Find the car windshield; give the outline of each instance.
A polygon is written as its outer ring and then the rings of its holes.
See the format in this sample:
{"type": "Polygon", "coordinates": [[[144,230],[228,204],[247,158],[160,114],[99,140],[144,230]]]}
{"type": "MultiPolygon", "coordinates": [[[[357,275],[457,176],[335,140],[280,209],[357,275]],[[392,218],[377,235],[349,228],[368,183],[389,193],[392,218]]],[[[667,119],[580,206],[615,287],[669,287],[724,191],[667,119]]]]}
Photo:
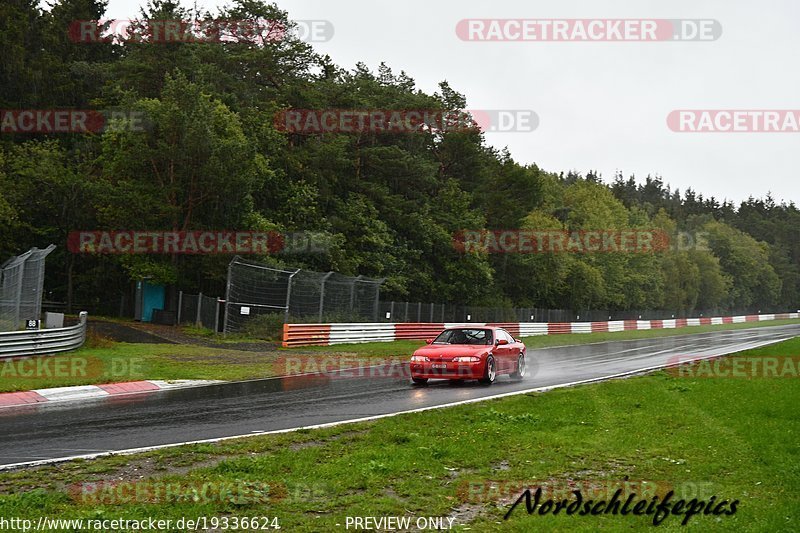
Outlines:
{"type": "Polygon", "coordinates": [[[446,330],[442,333],[434,340],[433,344],[452,344],[475,345],[491,345],[493,341],[492,331],[485,329],[471,329],[465,328],[463,329],[452,329],[446,330]]]}

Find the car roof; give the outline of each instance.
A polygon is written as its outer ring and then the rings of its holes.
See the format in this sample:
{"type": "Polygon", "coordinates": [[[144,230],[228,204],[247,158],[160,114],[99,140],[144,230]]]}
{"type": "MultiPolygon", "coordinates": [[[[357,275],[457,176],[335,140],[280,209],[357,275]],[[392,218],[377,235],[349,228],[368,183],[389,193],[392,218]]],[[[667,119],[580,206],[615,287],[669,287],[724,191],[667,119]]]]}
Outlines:
{"type": "Polygon", "coordinates": [[[463,325],[453,326],[449,326],[443,329],[446,331],[448,330],[459,329],[484,329],[493,330],[504,329],[503,327],[497,326],[477,325],[465,324],[463,325]]]}

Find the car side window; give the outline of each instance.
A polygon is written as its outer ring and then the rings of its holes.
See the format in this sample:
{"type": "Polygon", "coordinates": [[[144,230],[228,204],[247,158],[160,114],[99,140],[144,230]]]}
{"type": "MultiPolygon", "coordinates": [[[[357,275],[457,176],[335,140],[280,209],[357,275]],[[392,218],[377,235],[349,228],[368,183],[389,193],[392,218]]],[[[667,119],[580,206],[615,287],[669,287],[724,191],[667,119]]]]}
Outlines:
{"type": "Polygon", "coordinates": [[[509,333],[504,330],[499,330],[499,332],[501,336],[500,338],[502,338],[506,339],[509,343],[513,343],[515,340],[511,337],[509,333]]]}

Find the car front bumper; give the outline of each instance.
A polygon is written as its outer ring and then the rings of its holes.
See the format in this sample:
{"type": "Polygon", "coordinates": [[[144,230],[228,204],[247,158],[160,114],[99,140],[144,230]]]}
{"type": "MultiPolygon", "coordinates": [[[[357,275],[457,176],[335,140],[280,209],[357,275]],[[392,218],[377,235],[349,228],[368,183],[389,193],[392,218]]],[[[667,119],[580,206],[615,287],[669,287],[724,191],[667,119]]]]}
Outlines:
{"type": "Polygon", "coordinates": [[[413,378],[444,379],[479,379],[483,378],[485,364],[482,360],[478,362],[414,362],[410,363],[410,373],[413,378]]]}

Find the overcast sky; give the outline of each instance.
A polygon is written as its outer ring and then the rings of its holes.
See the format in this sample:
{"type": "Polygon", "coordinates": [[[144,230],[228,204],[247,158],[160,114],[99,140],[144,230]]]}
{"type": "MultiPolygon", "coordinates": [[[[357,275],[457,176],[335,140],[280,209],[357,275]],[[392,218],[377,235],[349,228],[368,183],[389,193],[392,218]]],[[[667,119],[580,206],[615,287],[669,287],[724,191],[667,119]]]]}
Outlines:
{"type": "MultiPolygon", "coordinates": [[[[537,164],[547,171],[598,170],[608,182],[618,170],[642,181],[647,174],[658,175],[683,192],[688,186],[705,195],[737,201],[771,192],[775,198],[800,203],[798,172],[800,133],[676,133],[667,128],[666,115],[677,109],[800,109],[800,70],[798,66],[800,3],[793,0],[706,0],[702,2],[683,0],[563,0],[546,2],[527,0],[405,0],[397,2],[374,0],[280,0],[276,2],[296,20],[330,20],[336,31],[331,41],[313,44],[318,51],[329,54],[338,65],[351,68],[360,60],[375,69],[383,60],[396,71],[405,70],[423,91],[434,92],[442,79],[467,97],[469,109],[523,109],[536,111],[541,123],[534,132],[487,133],[487,141],[498,149],[507,146],[516,161],[537,164]],[[465,18],[526,18],[530,19],[609,18],[715,19],[722,25],[722,37],[712,42],[464,42],[456,36],[456,23],[465,18]]],[[[131,18],[137,14],[142,0],[109,0],[108,18],[131,18]]],[[[197,5],[213,10],[225,1],[197,0],[197,5]]]]}

